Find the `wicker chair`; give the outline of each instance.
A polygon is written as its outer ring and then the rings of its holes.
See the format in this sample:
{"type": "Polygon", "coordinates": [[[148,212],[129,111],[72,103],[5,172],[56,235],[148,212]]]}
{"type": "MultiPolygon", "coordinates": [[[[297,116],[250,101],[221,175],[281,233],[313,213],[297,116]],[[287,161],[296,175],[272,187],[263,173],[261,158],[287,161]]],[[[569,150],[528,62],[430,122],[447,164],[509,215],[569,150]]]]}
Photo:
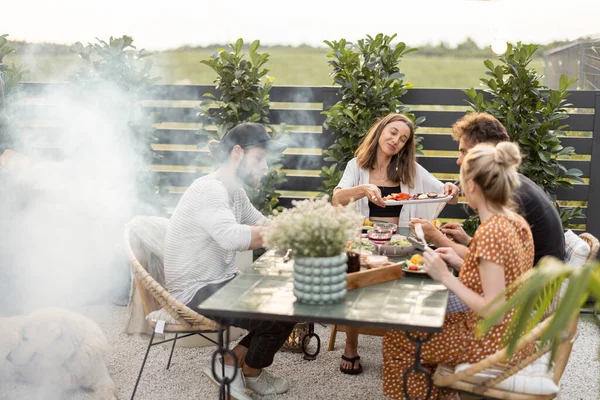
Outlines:
{"type": "Polygon", "coordinates": [[[124,234],[125,249],[134,278],[136,287],[142,300],[145,315],[158,314],[158,318],[147,318],[153,329],[150,339],[135,385],[131,398],[134,398],[151,346],[173,341],[166,369],[169,369],[175,346],[177,340],[197,334],[213,343],[217,344],[214,340],[204,334],[210,333],[222,335],[217,323],[199,314],[177,300],[171,295],[147,272],[146,261],[142,258],[140,250],[141,244],[136,235],[126,228],[124,234]],[[154,342],[157,320],[165,320],[164,333],[173,333],[175,338],[154,342]]]}
{"type": "MultiPolygon", "coordinates": [[[[434,384],[439,387],[446,387],[472,394],[485,398],[500,399],[529,400],[543,400],[556,398],[556,394],[550,395],[534,395],[499,389],[494,386],[517,373],[551,350],[549,346],[545,346],[538,349],[534,354],[512,366],[507,365],[507,348],[501,349],[493,355],[456,373],[454,367],[441,364],[437,368],[433,378],[434,384]],[[475,376],[479,373],[484,373],[487,377],[475,376]]],[[[553,375],[553,381],[558,385],[567,364],[576,335],[578,318],[573,318],[566,328],[556,354],[553,375]]],[[[539,340],[549,325],[552,317],[546,319],[530,332],[519,340],[516,349],[517,351],[539,340]]]]}
{"type": "MultiPolygon", "coordinates": [[[[463,392],[471,393],[486,398],[500,399],[533,400],[552,399],[557,395],[533,395],[503,390],[493,387],[505,379],[515,374],[532,363],[543,355],[549,352],[550,347],[538,348],[534,354],[513,366],[507,366],[507,349],[503,349],[491,356],[459,372],[455,372],[454,367],[439,364],[434,376],[434,385],[441,387],[448,387],[463,392]],[[483,378],[475,375],[482,372],[488,376],[494,376],[491,378],[483,378]]],[[[578,318],[573,318],[566,328],[556,354],[554,367],[553,380],[558,386],[567,364],[576,335],[578,318]]],[[[538,341],[552,320],[551,314],[535,328],[518,341],[517,349],[521,349],[530,344],[538,341]]],[[[578,235],[590,245],[590,253],[587,258],[588,262],[593,261],[596,257],[600,248],[600,244],[597,238],[587,232],[578,235]]],[[[555,309],[559,297],[550,308],[555,309]]]]}

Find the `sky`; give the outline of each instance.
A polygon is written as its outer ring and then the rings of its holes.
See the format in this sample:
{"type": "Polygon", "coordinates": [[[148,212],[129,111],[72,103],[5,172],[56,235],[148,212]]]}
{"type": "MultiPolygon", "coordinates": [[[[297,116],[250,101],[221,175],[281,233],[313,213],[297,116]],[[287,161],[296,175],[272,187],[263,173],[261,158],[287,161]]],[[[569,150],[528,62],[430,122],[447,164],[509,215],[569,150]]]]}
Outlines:
{"type": "Polygon", "coordinates": [[[556,40],[571,40],[600,33],[600,0],[424,0],[410,1],[400,0],[354,1],[214,0],[209,2],[202,0],[104,0],[100,1],[80,0],[21,0],[2,2],[0,22],[0,34],[7,32],[12,40],[25,40],[33,42],[55,42],[69,44],[79,41],[85,43],[125,34],[133,36],[138,48],[161,50],[187,45],[206,45],[230,43],[241,37],[246,41],[259,39],[263,45],[323,45],[323,40],[354,40],[379,33],[389,34],[398,33],[398,39],[412,46],[443,41],[454,46],[470,36],[480,46],[487,46],[496,40],[544,44],[556,40]]]}

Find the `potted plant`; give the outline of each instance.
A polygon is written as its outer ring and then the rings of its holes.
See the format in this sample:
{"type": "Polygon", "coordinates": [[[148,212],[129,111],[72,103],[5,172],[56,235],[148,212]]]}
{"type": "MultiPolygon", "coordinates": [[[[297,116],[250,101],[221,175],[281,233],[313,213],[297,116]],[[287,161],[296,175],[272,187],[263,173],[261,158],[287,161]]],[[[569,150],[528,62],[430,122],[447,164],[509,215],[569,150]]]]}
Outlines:
{"type": "Polygon", "coordinates": [[[346,292],[346,256],[345,249],[347,242],[355,236],[364,219],[352,203],[347,206],[333,206],[326,196],[318,198],[293,202],[293,207],[280,212],[274,211],[269,229],[265,236],[265,247],[283,250],[291,249],[294,262],[294,293],[298,301],[311,304],[328,304],[342,300],[346,292]]]}

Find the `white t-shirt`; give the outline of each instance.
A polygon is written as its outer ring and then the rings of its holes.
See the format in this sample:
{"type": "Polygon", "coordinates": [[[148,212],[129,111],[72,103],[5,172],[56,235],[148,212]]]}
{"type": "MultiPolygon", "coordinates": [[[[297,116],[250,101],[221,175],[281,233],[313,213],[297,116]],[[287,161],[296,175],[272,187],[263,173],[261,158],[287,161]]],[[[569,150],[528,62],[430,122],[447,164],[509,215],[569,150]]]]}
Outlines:
{"type": "Polygon", "coordinates": [[[186,191],[180,200],[170,220],[165,239],[164,254],[165,285],[168,291],[182,303],[187,304],[200,289],[209,284],[220,283],[232,278],[237,272],[235,261],[236,252],[248,249],[251,241],[251,232],[250,225],[258,225],[263,223],[265,218],[250,202],[242,187],[229,194],[225,186],[212,173],[196,180],[186,191]]]}
{"type": "MultiPolygon", "coordinates": [[[[401,192],[411,194],[432,192],[443,193],[444,184],[438,180],[420,165],[416,163],[416,168],[414,180],[414,187],[410,188],[403,182],[401,182],[401,192]]],[[[407,227],[411,218],[421,218],[431,220],[439,215],[439,211],[446,203],[428,203],[426,204],[415,204],[403,206],[399,215],[399,226],[407,227]]],[[[348,162],[343,175],[337,187],[342,188],[351,188],[360,185],[369,184],[369,171],[358,166],[356,158],[354,158],[348,162]]],[[[356,201],[358,209],[365,218],[369,218],[369,212],[368,199],[364,197],[356,201]]]]}

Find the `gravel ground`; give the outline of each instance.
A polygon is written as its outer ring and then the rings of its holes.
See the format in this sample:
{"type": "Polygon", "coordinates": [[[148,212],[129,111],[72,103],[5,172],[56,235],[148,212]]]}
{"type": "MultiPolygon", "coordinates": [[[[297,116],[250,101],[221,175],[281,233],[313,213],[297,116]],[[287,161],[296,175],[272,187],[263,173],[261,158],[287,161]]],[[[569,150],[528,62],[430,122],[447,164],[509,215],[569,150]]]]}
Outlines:
{"type": "MultiPolygon", "coordinates": [[[[340,373],[338,367],[345,336],[342,332],[338,334],[335,351],[328,352],[326,348],[329,337],[329,328],[318,325],[314,328],[321,338],[322,350],[316,361],[305,361],[300,354],[285,352],[278,354],[270,370],[288,378],[292,384],[288,393],[278,396],[262,397],[266,400],[273,399],[289,400],[294,399],[383,399],[381,381],[381,338],[366,336],[360,338],[360,351],[364,372],[358,376],[348,376],[340,373]]],[[[151,350],[136,397],[143,400],[160,399],[218,399],[218,391],[201,372],[203,366],[208,364],[213,348],[176,348],[170,370],[165,370],[169,354],[169,347],[157,346],[151,350]]],[[[85,313],[100,324],[113,348],[107,359],[108,368],[118,388],[121,399],[128,399],[131,395],[137,373],[142,361],[148,338],[143,336],[130,336],[121,332],[126,320],[126,307],[99,305],[85,309],[85,313]]],[[[580,319],[579,334],[574,346],[567,369],[562,380],[561,400],[580,400],[600,399],[600,327],[587,315],[580,319]]],[[[35,391],[28,385],[0,383],[0,400],[45,398],[36,396],[35,391]]],[[[88,392],[79,391],[66,394],[65,398],[69,400],[86,400],[92,398],[88,392]]]]}

